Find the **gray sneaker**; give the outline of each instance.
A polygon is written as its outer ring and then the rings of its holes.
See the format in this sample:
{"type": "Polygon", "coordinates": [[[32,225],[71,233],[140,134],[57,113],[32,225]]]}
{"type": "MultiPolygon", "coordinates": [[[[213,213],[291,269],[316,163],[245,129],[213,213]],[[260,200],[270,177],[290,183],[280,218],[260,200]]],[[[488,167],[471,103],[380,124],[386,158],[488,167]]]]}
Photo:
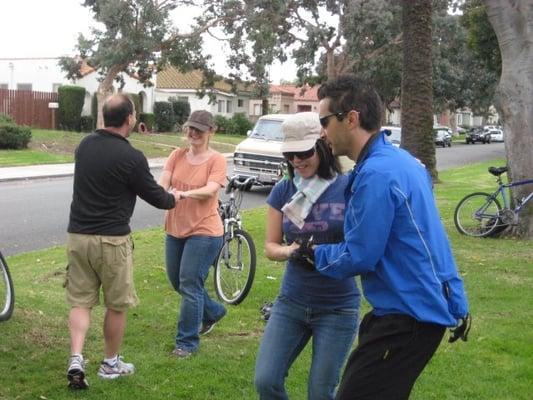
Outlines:
{"type": "Polygon", "coordinates": [[[87,379],[85,377],[85,362],[81,356],[75,355],[70,357],[68,366],[67,371],[68,387],[72,389],[87,389],[89,386],[87,379]]]}
{"type": "Polygon", "coordinates": [[[135,368],[133,364],[124,362],[122,357],[118,355],[117,361],[113,366],[104,361],[103,360],[101,364],[98,372],[98,376],[104,379],[115,379],[121,376],[134,374],[135,368]]]}
{"type": "Polygon", "coordinates": [[[186,350],[179,347],[177,347],[169,354],[172,356],[180,358],[186,358],[191,356],[192,354],[192,352],[186,350]]]}

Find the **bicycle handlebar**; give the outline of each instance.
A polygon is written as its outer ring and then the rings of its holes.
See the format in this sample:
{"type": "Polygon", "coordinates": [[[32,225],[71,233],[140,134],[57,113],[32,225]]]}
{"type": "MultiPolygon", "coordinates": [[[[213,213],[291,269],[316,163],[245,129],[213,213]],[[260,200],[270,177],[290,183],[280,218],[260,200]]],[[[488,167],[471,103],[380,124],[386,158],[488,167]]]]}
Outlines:
{"type": "Polygon", "coordinates": [[[225,192],[228,194],[232,191],[232,189],[242,190],[246,190],[250,189],[253,185],[257,183],[257,179],[254,177],[249,177],[244,180],[240,177],[236,175],[230,178],[225,192]]]}

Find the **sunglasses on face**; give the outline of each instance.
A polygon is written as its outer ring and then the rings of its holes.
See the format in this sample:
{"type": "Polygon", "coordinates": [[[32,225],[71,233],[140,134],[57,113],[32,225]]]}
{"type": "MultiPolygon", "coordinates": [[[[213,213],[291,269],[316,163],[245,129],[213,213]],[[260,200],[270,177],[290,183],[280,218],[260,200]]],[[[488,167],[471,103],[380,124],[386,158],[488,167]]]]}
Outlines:
{"type": "Polygon", "coordinates": [[[347,114],[349,112],[344,112],[332,113],[324,116],[320,118],[319,119],[321,125],[323,129],[327,128],[327,127],[329,123],[330,117],[334,116],[338,118],[339,118],[347,114]]]}
{"type": "Polygon", "coordinates": [[[301,160],[305,160],[311,158],[315,153],[315,147],[314,147],[309,150],[300,152],[284,152],[282,153],[286,160],[291,161],[296,157],[301,160]]]}

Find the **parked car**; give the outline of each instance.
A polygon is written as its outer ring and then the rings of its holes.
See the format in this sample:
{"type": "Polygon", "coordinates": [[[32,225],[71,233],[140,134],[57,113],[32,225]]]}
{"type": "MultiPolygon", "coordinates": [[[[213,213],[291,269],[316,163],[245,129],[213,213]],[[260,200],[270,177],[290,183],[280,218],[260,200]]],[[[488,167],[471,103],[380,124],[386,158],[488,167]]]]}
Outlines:
{"type": "Polygon", "coordinates": [[[401,143],[401,127],[395,126],[382,126],[381,130],[385,132],[386,133],[386,137],[394,146],[399,147],[401,143]]]}
{"type": "Polygon", "coordinates": [[[271,114],[260,117],[252,130],[248,133],[248,137],[236,146],[233,159],[234,165],[234,174],[243,177],[255,177],[262,184],[274,184],[281,178],[282,174],[284,158],[281,152],[281,147],[283,136],[281,128],[282,123],[290,114],[271,114]]]}
{"type": "Polygon", "coordinates": [[[466,134],[465,139],[466,144],[475,143],[480,142],[484,144],[489,144],[491,141],[491,136],[489,132],[484,130],[483,128],[473,128],[466,134]]]}
{"type": "Polygon", "coordinates": [[[434,127],[433,131],[435,144],[443,147],[451,147],[451,136],[450,129],[446,127],[434,127]]]}
{"type": "Polygon", "coordinates": [[[504,140],[503,131],[499,129],[493,129],[495,130],[491,130],[488,132],[492,141],[499,142],[503,142],[504,140]]]}

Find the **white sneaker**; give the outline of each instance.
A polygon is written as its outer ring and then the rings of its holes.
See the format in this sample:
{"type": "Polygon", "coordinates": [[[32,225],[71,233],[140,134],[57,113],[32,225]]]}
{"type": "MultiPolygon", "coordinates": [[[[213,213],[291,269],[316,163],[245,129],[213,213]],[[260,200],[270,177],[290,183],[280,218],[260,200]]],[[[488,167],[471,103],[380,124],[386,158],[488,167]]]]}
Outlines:
{"type": "Polygon", "coordinates": [[[124,362],[122,357],[118,356],[115,364],[111,365],[104,361],[103,360],[101,364],[97,375],[104,379],[115,379],[121,376],[126,375],[130,375],[135,372],[135,368],[133,364],[124,362]]]}
{"type": "Polygon", "coordinates": [[[85,377],[85,362],[81,356],[77,355],[70,356],[67,372],[67,377],[69,382],[68,387],[74,389],[87,389],[89,386],[88,382],[85,377]]]}

